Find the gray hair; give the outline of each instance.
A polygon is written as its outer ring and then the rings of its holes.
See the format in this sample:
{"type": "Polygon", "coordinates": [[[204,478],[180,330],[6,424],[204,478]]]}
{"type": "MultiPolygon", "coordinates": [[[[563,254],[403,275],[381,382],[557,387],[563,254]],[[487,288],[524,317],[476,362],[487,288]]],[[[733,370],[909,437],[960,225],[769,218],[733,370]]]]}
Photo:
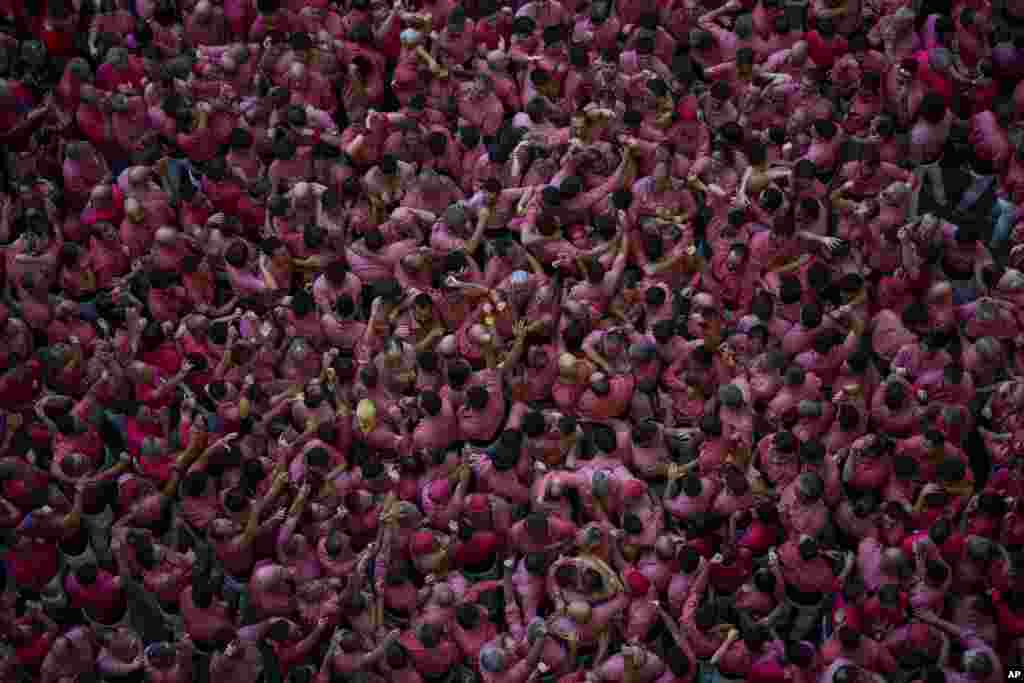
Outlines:
{"type": "Polygon", "coordinates": [[[460,226],[464,225],[467,219],[465,208],[460,204],[453,204],[446,209],[444,215],[445,222],[453,226],[460,226]]]}

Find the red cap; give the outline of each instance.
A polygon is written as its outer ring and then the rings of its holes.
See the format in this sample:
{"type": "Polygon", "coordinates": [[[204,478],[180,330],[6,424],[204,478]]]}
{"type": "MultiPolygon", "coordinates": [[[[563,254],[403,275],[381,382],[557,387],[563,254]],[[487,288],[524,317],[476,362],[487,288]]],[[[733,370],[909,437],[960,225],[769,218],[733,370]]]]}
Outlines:
{"type": "Polygon", "coordinates": [[[471,494],[466,501],[466,513],[482,514],[488,512],[490,508],[487,496],[483,494],[471,494]]]}
{"type": "Polygon", "coordinates": [[[631,479],[624,482],[622,486],[622,494],[624,499],[633,499],[638,498],[644,495],[646,488],[642,481],[631,479]]]}
{"type": "Polygon", "coordinates": [[[637,596],[646,595],[650,588],[650,582],[639,570],[630,568],[623,573],[624,580],[631,594],[637,596]]]}
{"type": "Polygon", "coordinates": [[[442,478],[431,483],[428,490],[430,498],[434,501],[441,503],[447,502],[451,495],[451,486],[449,480],[446,478],[442,478]]]}
{"type": "Polygon", "coordinates": [[[431,553],[434,548],[434,537],[429,531],[418,531],[410,538],[410,554],[415,557],[426,555],[431,553]]]}

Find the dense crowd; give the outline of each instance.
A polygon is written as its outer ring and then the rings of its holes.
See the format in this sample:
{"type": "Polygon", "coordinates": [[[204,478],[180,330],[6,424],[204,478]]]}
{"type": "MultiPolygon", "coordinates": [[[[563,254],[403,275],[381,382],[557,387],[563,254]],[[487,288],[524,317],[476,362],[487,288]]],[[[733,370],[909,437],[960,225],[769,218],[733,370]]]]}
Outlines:
{"type": "Polygon", "coordinates": [[[969,0],[394,0],[3,0],[0,4],[0,542],[0,681],[56,683],[691,683],[1003,682],[1024,658],[1024,2],[969,0]]]}

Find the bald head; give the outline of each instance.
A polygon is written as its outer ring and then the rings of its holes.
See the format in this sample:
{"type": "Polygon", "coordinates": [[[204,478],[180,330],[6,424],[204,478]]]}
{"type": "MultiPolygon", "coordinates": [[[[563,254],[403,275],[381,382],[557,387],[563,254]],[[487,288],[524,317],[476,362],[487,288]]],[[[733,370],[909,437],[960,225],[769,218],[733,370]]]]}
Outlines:
{"type": "Polygon", "coordinates": [[[802,40],[795,43],[792,47],[790,53],[790,61],[793,66],[801,66],[806,62],[808,54],[808,43],[802,40]]]}

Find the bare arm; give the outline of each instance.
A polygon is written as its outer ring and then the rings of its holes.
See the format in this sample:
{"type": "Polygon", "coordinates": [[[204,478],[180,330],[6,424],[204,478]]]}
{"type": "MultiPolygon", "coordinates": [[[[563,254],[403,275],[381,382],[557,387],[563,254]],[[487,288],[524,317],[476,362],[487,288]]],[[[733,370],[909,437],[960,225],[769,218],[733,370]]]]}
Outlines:
{"type": "Polygon", "coordinates": [[[718,661],[726,654],[738,637],[738,632],[733,628],[729,633],[727,638],[719,647],[710,660],[711,665],[717,665],[718,661]]]}

